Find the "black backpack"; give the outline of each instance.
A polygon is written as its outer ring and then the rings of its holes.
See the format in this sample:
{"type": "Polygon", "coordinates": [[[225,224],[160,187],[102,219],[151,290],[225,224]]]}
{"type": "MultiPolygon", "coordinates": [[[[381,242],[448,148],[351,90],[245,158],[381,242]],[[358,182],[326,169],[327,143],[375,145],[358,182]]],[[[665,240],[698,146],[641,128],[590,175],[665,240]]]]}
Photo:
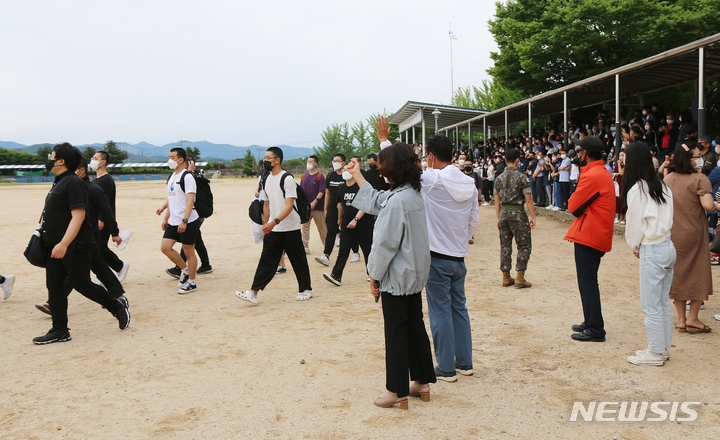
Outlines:
{"type": "Polygon", "coordinates": [[[200,217],[205,218],[212,216],[213,212],[213,195],[210,186],[210,181],[202,175],[198,175],[189,171],[184,171],[179,182],[183,192],[185,192],[184,179],[186,174],[191,174],[195,180],[197,189],[196,192],[194,207],[200,217]]]}
{"type": "MultiPolygon", "coordinates": [[[[296,184],[297,197],[294,204],[294,209],[299,215],[302,224],[308,223],[311,218],[311,211],[310,202],[305,192],[297,182],[296,184]]],[[[284,181],[288,176],[293,178],[292,174],[285,172],[280,181],[280,186],[284,199],[285,197],[284,181]]],[[[267,178],[267,174],[262,180],[262,188],[265,189],[265,185],[267,178]]]]}

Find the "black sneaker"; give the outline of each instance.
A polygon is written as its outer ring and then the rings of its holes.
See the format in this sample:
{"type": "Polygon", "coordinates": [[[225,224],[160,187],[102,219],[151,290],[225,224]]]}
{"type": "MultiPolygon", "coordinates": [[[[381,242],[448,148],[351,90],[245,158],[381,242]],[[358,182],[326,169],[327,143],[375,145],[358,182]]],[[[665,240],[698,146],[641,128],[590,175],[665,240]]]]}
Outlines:
{"type": "Polygon", "coordinates": [[[71,340],[69,329],[63,332],[59,332],[53,328],[51,328],[46,335],[33,338],[33,342],[37,345],[43,345],[52,343],[57,342],[65,342],[71,340]]]}
{"type": "Polygon", "coordinates": [[[341,286],[341,280],[337,279],[333,274],[323,273],[323,277],[328,281],[336,286],[341,286]]]}
{"type": "Polygon", "coordinates": [[[277,267],[276,274],[280,274],[288,272],[287,271],[286,267],[278,265],[280,266],[277,267]]]}
{"type": "Polygon", "coordinates": [[[125,308],[129,308],[129,303],[128,299],[124,296],[120,296],[122,297],[118,297],[117,300],[121,302],[123,304],[125,308]]]}
{"type": "Polygon", "coordinates": [[[205,265],[207,266],[202,266],[197,269],[197,274],[208,274],[213,272],[213,269],[211,265],[205,265]]]}
{"type": "Polygon", "coordinates": [[[166,270],[165,272],[169,275],[177,279],[179,279],[182,271],[181,270],[181,269],[176,266],[175,267],[167,269],[166,270]]]}
{"type": "Polygon", "coordinates": [[[179,288],[178,293],[181,294],[187,294],[198,290],[196,283],[187,282],[182,286],[179,288]]]}
{"type": "Polygon", "coordinates": [[[115,313],[112,315],[118,319],[119,327],[120,330],[124,330],[129,327],[130,322],[131,318],[128,307],[126,307],[124,302],[118,299],[119,306],[115,313]]]}
{"type": "Polygon", "coordinates": [[[455,371],[451,372],[445,372],[436,367],[434,370],[436,378],[439,380],[442,380],[448,382],[456,382],[457,380],[457,376],[455,371]]]}
{"type": "Polygon", "coordinates": [[[43,303],[45,304],[37,304],[36,303],[35,308],[42,312],[46,314],[51,315],[51,312],[48,303],[43,303]]]}

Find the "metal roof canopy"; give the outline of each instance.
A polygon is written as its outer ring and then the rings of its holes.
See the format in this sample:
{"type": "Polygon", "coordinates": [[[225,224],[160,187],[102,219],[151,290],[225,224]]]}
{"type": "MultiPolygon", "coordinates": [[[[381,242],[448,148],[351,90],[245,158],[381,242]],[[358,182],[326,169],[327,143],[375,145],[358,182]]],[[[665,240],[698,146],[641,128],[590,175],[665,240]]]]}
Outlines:
{"type": "Polygon", "coordinates": [[[720,77],[720,33],[713,35],[624,66],[507,106],[469,119],[446,125],[441,125],[440,132],[457,129],[463,130],[470,122],[474,126],[486,120],[487,126],[497,127],[505,124],[505,111],[508,124],[528,120],[529,110],[528,106],[532,105],[532,117],[545,116],[562,112],[564,107],[564,98],[567,93],[567,110],[587,107],[613,101],[616,97],[615,86],[617,74],[620,86],[619,97],[626,98],[641,95],[699,80],[700,59],[699,54],[703,49],[704,55],[704,78],[720,77]]]}
{"type": "MultiPolygon", "coordinates": [[[[422,120],[424,119],[426,127],[434,128],[435,118],[432,112],[437,108],[440,112],[438,119],[438,127],[442,127],[458,123],[480,115],[488,113],[488,110],[468,108],[412,101],[408,101],[396,112],[388,122],[399,126],[408,124],[408,128],[418,126],[422,126],[422,120]],[[414,121],[411,119],[420,111],[421,118],[414,121]]],[[[401,132],[407,131],[400,129],[401,132]]]]}

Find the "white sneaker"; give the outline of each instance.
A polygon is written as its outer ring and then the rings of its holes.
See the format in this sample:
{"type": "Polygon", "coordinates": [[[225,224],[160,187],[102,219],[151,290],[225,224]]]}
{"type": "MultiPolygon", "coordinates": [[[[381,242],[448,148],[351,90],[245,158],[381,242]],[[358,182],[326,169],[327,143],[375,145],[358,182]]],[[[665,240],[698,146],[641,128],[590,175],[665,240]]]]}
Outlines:
{"type": "Polygon", "coordinates": [[[296,300],[300,301],[304,301],[308,300],[313,297],[314,291],[312,290],[308,290],[298,293],[296,300]]]}
{"type": "MultiPolygon", "coordinates": [[[[669,353],[667,349],[666,348],[663,352],[663,357],[665,361],[668,361],[670,358],[669,353]]],[[[638,356],[642,354],[645,350],[637,350],[636,352],[636,356],[638,356]]],[[[645,349],[648,350],[650,349],[645,349]]]]}
{"type": "Polygon", "coordinates": [[[124,261],[123,262],[123,266],[122,268],[117,274],[118,281],[122,283],[126,277],[129,270],[130,264],[124,261]]]}
{"type": "MultiPolygon", "coordinates": [[[[690,306],[691,302],[692,301],[688,300],[686,302],[686,310],[690,310],[690,306]]],[[[702,310],[706,309],[705,308],[704,300],[701,304],[700,309],[702,310]]]]}
{"type": "Polygon", "coordinates": [[[557,212],[561,211],[561,208],[560,208],[556,206],[555,205],[552,209],[552,211],[557,212]]]}
{"type": "Polygon", "coordinates": [[[359,253],[354,253],[350,260],[350,263],[354,263],[360,261],[360,258],[359,253]]]}
{"type": "Polygon", "coordinates": [[[121,232],[119,236],[122,240],[120,244],[117,245],[118,250],[124,250],[127,246],[131,237],[132,237],[133,233],[131,230],[126,230],[121,232]]]}
{"type": "Polygon", "coordinates": [[[339,233],[336,237],[335,242],[335,246],[338,247],[340,246],[340,240],[339,233]]]}
{"type": "Polygon", "coordinates": [[[14,283],[16,278],[15,275],[6,275],[5,280],[2,284],[3,295],[3,299],[6,300],[10,297],[12,292],[14,283]]]}
{"type": "Polygon", "coordinates": [[[489,206],[489,203],[487,202],[483,202],[481,206],[489,206]]]}
{"type": "Polygon", "coordinates": [[[315,261],[325,266],[329,266],[330,264],[330,262],[327,256],[325,255],[320,255],[322,256],[317,256],[315,257],[315,261]]]}
{"type": "Polygon", "coordinates": [[[309,247],[305,247],[304,250],[307,255],[309,255],[311,252],[309,247]]]}
{"type": "Polygon", "coordinates": [[[247,290],[245,291],[236,291],[235,294],[237,297],[241,299],[249,302],[253,305],[257,305],[258,304],[258,300],[256,295],[251,292],[253,291],[247,290]]]}
{"type": "Polygon", "coordinates": [[[551,204],[552,205],[549,205],[544,209],[548,210],[552,210],[556,207],[555,206],[551,204]]]}
{"type": "Polygon", "coordinates": [[[715,314],[714,317],[714,319],[720,321],[720,314],[715,314]]]}
{"type": "Polygon", "coordinates": [[[640,366],[664,366],[664,356],[662,355],[656,356],[648,349],[637,351],[635,356],[628,356],[626,360],[632,364],[640,366]]]}

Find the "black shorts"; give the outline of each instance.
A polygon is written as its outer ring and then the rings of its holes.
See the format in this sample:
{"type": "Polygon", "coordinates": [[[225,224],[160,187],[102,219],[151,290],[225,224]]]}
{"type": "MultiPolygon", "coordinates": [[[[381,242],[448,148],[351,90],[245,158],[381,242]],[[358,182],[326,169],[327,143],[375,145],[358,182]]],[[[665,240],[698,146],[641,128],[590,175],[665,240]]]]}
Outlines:
{"type": "Polygon", "coordinates": [[[167,225],[162,239],[171,239],[177,242],[180,242],[184,245],[194,245],[202,222],[200,218],[187,224],[186,230],[182,233],[178,233],[178,226],[167,225]]]}

